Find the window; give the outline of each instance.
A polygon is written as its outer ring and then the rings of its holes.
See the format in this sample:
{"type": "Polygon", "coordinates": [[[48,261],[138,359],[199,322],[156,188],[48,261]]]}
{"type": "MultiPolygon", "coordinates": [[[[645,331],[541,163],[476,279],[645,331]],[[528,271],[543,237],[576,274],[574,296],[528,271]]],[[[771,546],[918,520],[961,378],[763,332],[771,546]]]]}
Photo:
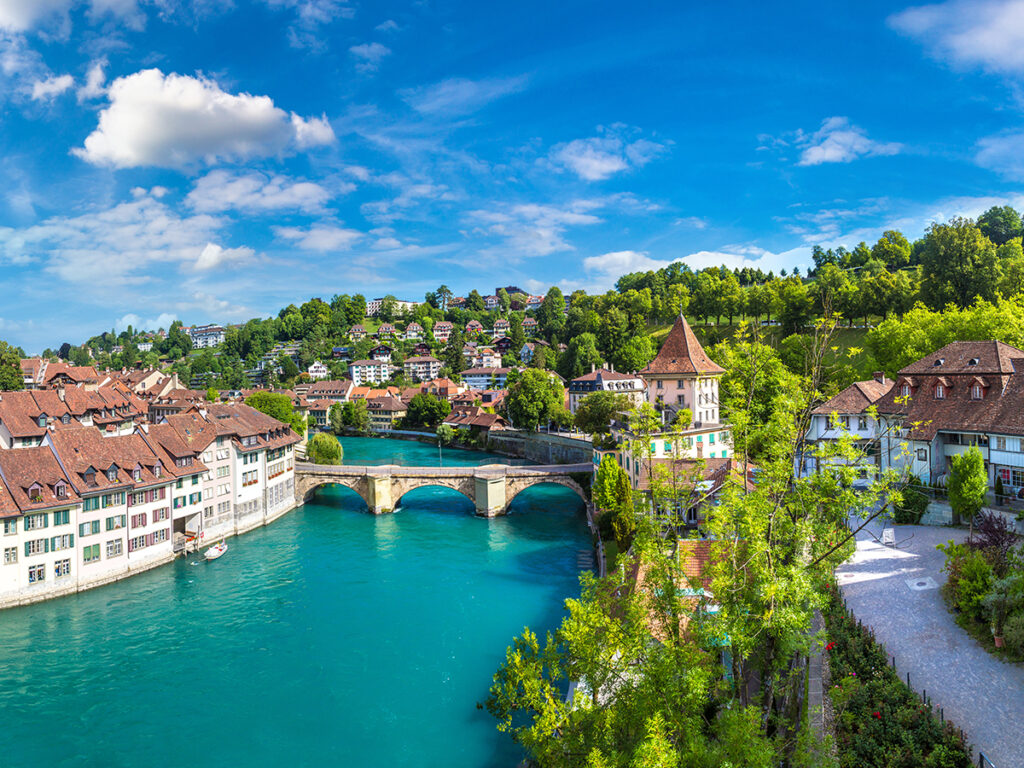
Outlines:
{"type": "Polygon", "coordinates": [[[159,478],[161,477],[162,467],[159,461],[153,468],[154,477],[159,478]]]}
{"type": "Polygon", "coordinates": [[[106,474],[108,481],[113,482],[117,481],[117,473],[118,471],[116,466],[113,465],[108,469],[106,474]]]}
{"type": "Polygon", "coordinates": [[[715,442],[715,435],[716,434],[713,433],[709,434],[709,444],[714,446],[715,442]]]}
{"type": "Polygon", "coordinates": [[[70,423],[70,415],[68,414],[64,414],[61,419],[62,423],[66,425],[70,423]]]}
{"type": "Polygon", "coordinates": [[[4,564],[17,564],[17,547],[9,547],[4,549],[4,564]]]}
{"type": "Polygon", "coordinates": [[[192,476],[192,485],[195,485],[199,484],[200,480],[200,476],[199,475],[196,475],[192,476]]]}
{"type": "Polygon", "coordinates": [[[91,497],[83,500],[83,509],[87,512],[96,510],[100,508],[100,497],[91,497]]]}
{"type": "Polygon", "coordinates": [[[109,517],[106,518],[106,530],[109,531],[122,529],[126,526],[127,516],[123,514],[109,517]]]}
{"type": "Polygon", "coordinates": [[[55,485],[55,496],[60,499],[63,499],[67,497],[67,489],[66,484],[61,481],[55,485]]]}
{"type": "Polygon", "coordinates": [[[79,523],[79,536],[84,537],[90,535],[100,533],[100,520],[95,521],[79,523]]]}
{"type": "Polygon", "coordinates": [[[137,481],[141,480],[141,469],[136,467],[133,471],[133,481],[137,481]]]}
{"type": "Polygon", "coordinates": [[[175,487],[177,489],[181,489],[183,486],[183,479],[180,478],[176,480],[175,487]]]}
{"type": "Polygon", "coordinates": [[[49,543],[47,539],[39,539],[25,542],[25,552],[26,556],[36,555],[45,553],[47,551],[49,543]]]}
{"type": "Polygon", "coordinates": [[[995,439],[995,446],[996,450],[1005,451],[1006,449],[1006,438],[997,436],[995,439]]]}
{"type": "Polygon", "coordinates": [[[58,510],[53,513],[53,524],[54,526],[70,524],[70,510],[58,510]]]}
{"type": "Polygon", "coordinates": [[[935,399],[945,399],[946,395],[946,390],[944,384],[937,384],[935,387],[935,399]]]}
{"type": "Polygon", "coordinates": [[[148,517],[147,513],[139,513],[131,517],[131,526],[133,529],[141,527],[145,527],[147,525],[148,517]]]}
{"type": "Polygon", "coordinates": [[[189,504],[195,504],[199,503],[202,499],[202,495],[201,491],[196,493],[191,493],[188,498],[189,500],[189,504]]]}
{"type": "Polygon", "coordinates": [[[100,544],[95,544],[85,547],[83,550],[83,563],[90,563],[99,561],[101,556],[100,553],[100,544]]]}
{"type": "Polygon", "coordinates": [[[979,384],[976,383],[972,385],[971,392],[971,396],[972,400],[979,400],[983,399],[983,387],[979,384]]]}
{"type": "Polygon", "coordinates": [[[917,461],[927,461],[927,448],[921,448],[917,450],[917,461]]]}
{"type": "Polygon", "coordinates": [[[185,495],[180,497],[175,497],[173,500],[173,508],[178,509],[183,508],[186,504],[186,499],[185,495]]]}
{"type": "Polygon", "coordinates": [[[70,559],[62,559],[64,560],[59,560],[54,563],[54,574],[55,578],[69,575],[71,570],[70,559]]]}
{"type": "Polygon", "coordinates": [[[28,579],[29,583],[33,583],[40,582],[45,580],[45,565],[35,565],[29,566],[28,573],[28,579]]]}
{"type": "MultiPolygon", "coordinates": [[[[243,473],[242,480],[243,487],[246,487],[254,485],[258,483],[258,470],[253,470],[249,472],[243,473]]],[[[655,443],[651,442],[651,452],[655,452],[655,443]]]]}
{"type": "Polygon", "coordinates": [[[37,425],[42,428],[46,426],[47,419],[45,414],[41,414],[37,420],[37,425]]]}
{"type": "Polygon", "coordinates": [[[48,516],[45,512],[40,514],[26,515],[24,518],[24,529],[25,531],[42,529],[47,527],[48,521],[48,516]]]}
{"type": "Polygon", "coordinates": [[[1018,469],[1013,469],[1011,476],[1012,483],[1014,487],[1024,487],[1024,470],[1018,469]]]}
{"type": "Polygon", "coordinates": [[[208,463],[212,461],[213,456],[212,451],[208,450],[202,454],[202,459],[204,463],[208,463]]]}
{"type": "Polygon", "coordinates": [[[212,505],[204,508],[203,512],[203,516],[204,520],[208,520],[212,518],[214,514],[214,508],[212,505]]]}
{"type": "Polygon", "coordinates": [[[123,543],[121,539],[114,539],[116,540],[111,540],[106,543],[106,556],[108,559],[119,556],[123,553],[123,543]]]}
{"type": "Polygon", "coordinates": [[[17,519],[3,520],[3,535],[13,535],[17,534],[17,519]]]}
{"type": "Polygon", "coordinates": [[[74,534],[63,534],[65,535],[51,537],[50,546],[51,551],[60,551],[74,547],[74,534]]]}
{"type": "Polygon", "coordinates": [[[217,496],[222,496],[230,493],[230,484],[223,484],[218,486],[217,491],[217,496]]]}
{"type": "Polygon", "coordinates": [[[659,389],[663,389],[664,385],[662,380],[657,380],[656,383],[656,388],[659,389]]]}
{"type": "Polygon", "coordinates": [[[909,397],[911,394],[911,388],[909,384],[903,384],[900,388],[900,396],[905,397],[909,397]]]}
{"type": "Polygon", "coordinates": [[[217,508],[217,512],[218,516],[226,514],[230,512],[231,506],[230,501],[226,501],[218,503],[217,508]]]}
{"type": "Polygon", "coordinates": [[[858,416],[858,424],[857,429],[862,432],[868,430],[868,421],[866,416],[858,416]]]}
{"type": "Polygon", "coordinates": [[[153,511],[153,515],[152,522],[156,523],[170,518],[170,511],[168,507],[163,507],[153,511]]]}

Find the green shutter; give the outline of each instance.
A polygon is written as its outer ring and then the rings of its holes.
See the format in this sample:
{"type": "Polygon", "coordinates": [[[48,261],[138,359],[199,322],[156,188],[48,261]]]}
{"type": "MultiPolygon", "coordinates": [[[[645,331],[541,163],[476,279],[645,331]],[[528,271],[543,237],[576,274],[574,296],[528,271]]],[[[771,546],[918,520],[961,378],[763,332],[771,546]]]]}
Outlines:
{"type": "Polygon", "coordinates": [[[74,534],[72,533],[73,534],[69,534],[70,538],[69,548],[73,548],[74,546],[74,534]]]}
{"type": "Polygon", "coordinates": [[[30,556],[30,542],[25,542],[25,555],[26,557],[30,556]]]}
{"type": "Polygon", "coordinates": [[[42,514],[43,526],[44,528],[48,527],[49,519],[49,515],[45,513],[42,514]]]}
{"type": "Polygon", "coordinates": [[[50,550],[50,543],[49,539],[43,539],[44,543],[44,552],[49,552],[50,550]]]}

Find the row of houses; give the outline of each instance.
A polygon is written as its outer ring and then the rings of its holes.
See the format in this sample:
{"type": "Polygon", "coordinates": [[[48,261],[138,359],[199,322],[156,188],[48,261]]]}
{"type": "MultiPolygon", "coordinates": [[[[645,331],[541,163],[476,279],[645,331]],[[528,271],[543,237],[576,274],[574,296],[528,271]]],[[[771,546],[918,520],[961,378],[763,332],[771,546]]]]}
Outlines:
{"type": "Polygon", "coordinates": [[[797,471],[804,474],[826,468],[836,460],[819,460],[817,448],[851,435],[868,456],[857,468],[865,478],[890,468],[918,477],[923,483],[944,485],[950,472],[952,458],[974,446],[981,450],[991,488],[1000,479],[1005,495],[1024,499],[1024,351],[998,341],[957,341],[904,367],[893,381],[878,372],[872,380],[855,383],[813,411],[807,438],[808,449],[799,457],[797,471]]]}
{"type": "MultiPolygon", "coordinates": [[[[167,562],[190,541],[205,543],[267,523],[294,507],[294,448],[300,439],[290,427],[245,405],[212,404],[163,418],[159,424],[139,423],[131,433],[114,433],[86,423],[74,423],[37,419],[42,436],[31,443],[16,443],[0,451],[0,607],[31,602],[96,586],[167,562]]],[[[2,393],[0,425],[32,420],[40,403],[12,396],[29,393],[2,393]]]]}

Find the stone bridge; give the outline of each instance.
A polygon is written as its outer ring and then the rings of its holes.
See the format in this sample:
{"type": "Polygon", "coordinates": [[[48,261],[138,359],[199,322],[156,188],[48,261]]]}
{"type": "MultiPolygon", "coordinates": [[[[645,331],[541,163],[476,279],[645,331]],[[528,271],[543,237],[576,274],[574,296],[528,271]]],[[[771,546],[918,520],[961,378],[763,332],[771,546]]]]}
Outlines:
{"type": "Polygon", "coordinates": [[[295,467],[296,498],[308,500],[319,487],[328,484],[343,485],[357,492],[374,514],[391,513],[402,497],[411,490],[431,486],[450,488],[462,493],[473,502],[478,515],[489,517],[505,514],[514,497],[528,487],[545,483],[562,485],[576,492],[585,503],[587,498],[583,489],[570,475],[576,473],[594,471],[591,463],[564,465],[526,466],[492,465],[450,468],[408,467],[393,465],[371,466],[338,466],[297,463],[295,467]]]}

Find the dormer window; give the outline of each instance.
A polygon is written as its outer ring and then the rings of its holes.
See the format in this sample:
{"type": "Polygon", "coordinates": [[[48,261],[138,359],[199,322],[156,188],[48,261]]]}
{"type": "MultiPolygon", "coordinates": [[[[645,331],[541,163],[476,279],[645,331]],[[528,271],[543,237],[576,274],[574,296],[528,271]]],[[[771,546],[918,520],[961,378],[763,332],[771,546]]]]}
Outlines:
{"type": "Polygon", "coordinates": [[[158,462],[153,468],[153,473],[156,478],[160,478],[162,471],[162,465],[158,462]]]}
{"type": "Polygon", "coordinates": [[[116,465],[111,465],[111,467],[107,470],[106,474],[108,481],[113,482],[117,480],[117,473],[118,471],[116,465]]]}
{"type": "Polygon", "coordinates": [[[911,394],[911,388],[909,384],[903,383],[900,388],[900,396],[905,397],[909,397],[911,394]]]}
{"type": "Polygon", "coordinates": [[[135,482],[141,480],[141,467],[136,467],[133,471],[132,475],[135,482]]]}
{"type": "Polygon", "coordinates": [[[42,494],[42,486],[38,483],[34,483],[28,488],[28,493],[30,500],[41,500],[42,494]]]}
{"type": "Polygon", "coordinates": [[[969,361],[968,365],[973,366],[977,366],[980,362],[979,358],[971,358],[969,361]]]}
{"type": "Polygon", "coordinates": [[[945,385],[940,383],[935,385],[935,399],[945,399],[946,395],[946,390],[945,385]]]}
{"type": "Polygon", "coordinates": [[[45,414],[41,414],[37,419],[37,423],[40,428],[44,428],[46,426],[47,418],[45,414]]]}
{"type": "Polygon", "coordinates": [[[57,498],[62,499],[66,498],[67,494],[67,490],[66,485],[63,481],[59,481],[55,486],[55,494],[57,498]]]}
{"type": "Polygon", "coordinates": [[[933,367],[938,367],[944,364],[945,361],[944,358],[937,358],[933,363],[933,367]]]}
{"type": "Polygon", "coordinates": [[[62,423],[66,425],[70,423],[70,415],[68,414],[64,414],[61,419],[62,423]]]}
{"type": "Polygon", "coordinates": [[[972,385],[971,392],[971,396],[972,400],[980,400],[984,398],[983,388],[980,384],[976,383],[972,385]]]}
{"type": "Polygon", "coordinates": [[[95,475],[95,471],[91,466],[84,472],[84,477],[87,484],[91,486],[96,484],[95,475]]]}

